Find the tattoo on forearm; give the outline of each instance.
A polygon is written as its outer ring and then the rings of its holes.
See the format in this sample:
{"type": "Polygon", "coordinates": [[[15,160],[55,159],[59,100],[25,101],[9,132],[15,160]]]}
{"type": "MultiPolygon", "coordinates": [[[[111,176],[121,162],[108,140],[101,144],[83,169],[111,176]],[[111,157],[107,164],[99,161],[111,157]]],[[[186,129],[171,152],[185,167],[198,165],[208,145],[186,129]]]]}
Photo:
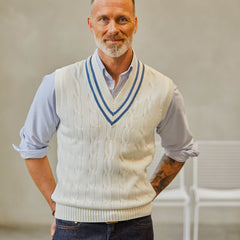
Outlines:
{"type": "Polygon", "coordinates": [[[181,169],[184,164],[184,162],[178,162],[165,155],[164,155],[161,160],[157,167],[153,176],[151,180],[151,183],[157,195],[165,188],[169,185],[169,184],[174,178],[181,169]]]}

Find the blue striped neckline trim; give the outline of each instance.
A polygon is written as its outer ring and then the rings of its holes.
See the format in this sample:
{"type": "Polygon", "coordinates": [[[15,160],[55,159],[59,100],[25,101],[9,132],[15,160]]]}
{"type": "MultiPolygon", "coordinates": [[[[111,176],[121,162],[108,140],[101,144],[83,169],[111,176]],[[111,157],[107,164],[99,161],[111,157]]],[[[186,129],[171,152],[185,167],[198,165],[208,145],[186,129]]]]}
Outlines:
{"type": "Polygon", "coordinates": [[[112,116],[116,115],[123,107],[126,103],[130,97],[133,90],[136,84],[138,78],[139,72],[139,70],[140,64],[138,60],[138,64],[136,76],[133,84],[131,88],[127,97],[120,107],[114,112],[112,112],[110,108],[108,106],[100,90],[96,77],[93,67],[92,62],[92,55],[90,59],[90,64],[91,70],[94,80],[98,93],[104,105],[109,112],[112,116]]]}
{"type": "MultiPolygon", "coordinates": [[[[132,99],[128,105],[125,109],[116,119],[112,121],[104,110],[99,102],[99,101],[93,87],[90,76],[87,62],[89,61],[87,59],[85,62],[85,68],[88,80],[89,85],[92,92],[95,100],[99,108],[106,119],[111,125],[113,125],[118,121],[119,121],[124,114],[128,111],[135,99],[140,89],[143,79],[145,71],[145,67],[143,63],[143,67],[140,81],[139,83],[136,91],[132,99]]],[[[113,117],[125,106],[131,96],[136,84],[137,80],[139,76],[140,62],[138,61],[137,71],[136,76],[127,97],[121,105],[117,110],[113,112],[109,107],[106,102],[100,89],[97,80],[93,67],[92,62],[92,55],[90,58],[90,67],[94,82],[95,85],[97,90],[98,95],[99,95],[102,102],[106,108],[107,110],[111,115],[113,117]]]]}

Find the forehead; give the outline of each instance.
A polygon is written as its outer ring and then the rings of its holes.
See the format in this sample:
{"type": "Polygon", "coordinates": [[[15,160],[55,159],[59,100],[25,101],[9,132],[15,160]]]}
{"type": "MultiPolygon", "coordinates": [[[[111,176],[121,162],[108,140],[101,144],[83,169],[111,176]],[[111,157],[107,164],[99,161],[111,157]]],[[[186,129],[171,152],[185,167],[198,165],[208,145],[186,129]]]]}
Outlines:
{"type": "Polygon", "coordinates": [[[110,13],[123,14],[129,14],[134,15],[134,9],[133,5],[132,0],[95,0],[93,4],[92,5],[92,16],[93,16],[110,13]]]}

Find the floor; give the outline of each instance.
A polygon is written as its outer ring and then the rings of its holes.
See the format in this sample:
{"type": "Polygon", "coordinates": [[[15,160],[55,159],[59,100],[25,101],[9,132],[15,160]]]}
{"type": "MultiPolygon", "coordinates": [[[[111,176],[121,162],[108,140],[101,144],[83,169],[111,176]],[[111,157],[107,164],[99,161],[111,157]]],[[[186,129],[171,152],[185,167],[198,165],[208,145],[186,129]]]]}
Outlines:
{"type": "MultiPolygon", "coordinates": [[[[49,226],[33,226],[29,227],[25,226],[26,227],[20,226],[0,226],[0,240],[51,240],[49,226]]],[[[222,225],[218,226],[214,225],[200,225],[199,232],[199,240],[240,240],[240,224],[238,225],[222,225]]],[[[155,240],[182,240],[182,225],[164,224],[155,224],[154,226],[155,240]]]]}

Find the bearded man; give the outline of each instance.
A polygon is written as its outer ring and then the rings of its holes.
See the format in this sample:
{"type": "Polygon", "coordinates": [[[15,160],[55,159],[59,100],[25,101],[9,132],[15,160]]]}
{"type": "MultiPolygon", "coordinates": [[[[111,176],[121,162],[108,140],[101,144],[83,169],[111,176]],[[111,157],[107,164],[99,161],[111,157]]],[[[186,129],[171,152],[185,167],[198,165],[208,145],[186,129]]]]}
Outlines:
{"type": "Polygon", "coordinates": [[[183,98],[176,87],[170,79],[138,60],[132,48],[133,37],[137,30],[138,22],[135,13],[135,5],[134,0],[96,0],[91,2],[91,15],[88,19],[89,28],[95,39],[97,48],[94,54],[87,59],[59,69],[49,75],[45,76],[38,90],[30,109],[24,126],[21,131],[21,142],[19,147],[15,147],[24,159],[31,175],[38,188],[46,199],[54,216],[51,232],[54,240],[104,240],[108,239],[131,240],[153,240],[153,230],[151,216],[153,199],[172,181],[190,156],[196,156],[198,152],[193,149],[193,139],[188,127],[184,109],[183,98]],[[161,159],[153,177],[149,180],[146,173],[147,167],[151,164],[155,151],[155,131],[161,136],[162,144],[166,153],[161,159]],[[48,144],[54,132],[57,132],[58,149],[57,184],[55,182],[47,156],[48,144]]]}

